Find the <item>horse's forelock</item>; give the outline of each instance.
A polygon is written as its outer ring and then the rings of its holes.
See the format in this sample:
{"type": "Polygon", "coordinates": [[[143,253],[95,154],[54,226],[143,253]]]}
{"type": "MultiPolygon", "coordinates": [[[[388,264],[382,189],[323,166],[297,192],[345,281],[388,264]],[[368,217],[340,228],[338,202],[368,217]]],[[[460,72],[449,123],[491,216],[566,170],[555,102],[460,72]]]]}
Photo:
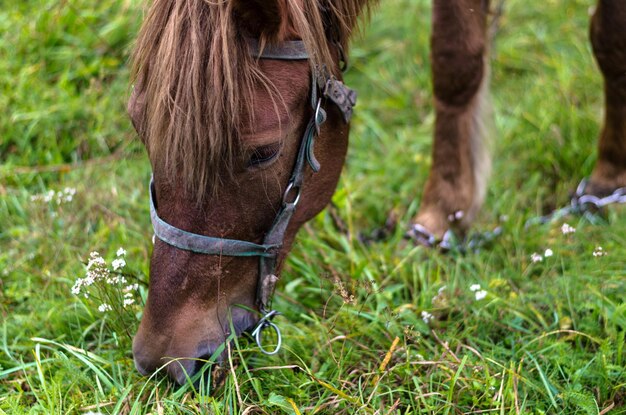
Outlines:
{"type": "MultiPolygon", "coordinates": [[[[277,94],[269,79],[265,79],[257,67],[257,62],[249,56],[248,45],[233,11],[233,1],[181,0],[154,0],[139,34],[133,57],[133,81],[145,96],[144,118],[141,122],[140,130],[154,168],[164,169],[162,173],[175,183],[183,183],[188,194],[199,202],[203,200],[207,189],[217,189],[221,178],[229,175],[238,152],[239,133],[245,122],[242,114],[252,114],[254,84],[258,82],[272,94],[277,94]]],[[[309,1],[294,1],[276,0],[283,15],[278,18],[284,21],[288,20],[308,47],[313,67],[334,67],[328,36],[327,26],[332,28],[334,41],[347,48],[349,38],[357,20],[369,0],[309,1]]],[[[261,41],[276,41],[270,37],[261,41]]]]}

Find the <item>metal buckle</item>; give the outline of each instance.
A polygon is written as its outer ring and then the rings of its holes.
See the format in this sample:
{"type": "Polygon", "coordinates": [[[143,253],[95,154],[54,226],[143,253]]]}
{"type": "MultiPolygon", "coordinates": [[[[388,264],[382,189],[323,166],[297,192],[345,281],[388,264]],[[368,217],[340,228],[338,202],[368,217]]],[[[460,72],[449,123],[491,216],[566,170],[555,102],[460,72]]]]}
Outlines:
{"type": "Polygon", "coordinates": [[[356,104],[357,97],[357,93],[349,88],[342,82],[332,76],[326,82],[323,92],[323,96],[331,100],[341,111],[345,122],[348,123],[352,116],[353,108],[356,104]]]}
{"type": "Polygon", "coordinates": [[[261,351],[263,353],[267,355],[272,355],[276,354],[280,350],[282,343],[282,338],[280,330],[276,324],[270,320],[275,316],[280,315],[279,311],[273,310],[265,313],[258,323],[252,334],[258,347],[261,351]],[[269,351],[264,348],[262,344],[262,331],[269,327],[273,329],[277,336],[277,344],[274,350],[269,351]]]}

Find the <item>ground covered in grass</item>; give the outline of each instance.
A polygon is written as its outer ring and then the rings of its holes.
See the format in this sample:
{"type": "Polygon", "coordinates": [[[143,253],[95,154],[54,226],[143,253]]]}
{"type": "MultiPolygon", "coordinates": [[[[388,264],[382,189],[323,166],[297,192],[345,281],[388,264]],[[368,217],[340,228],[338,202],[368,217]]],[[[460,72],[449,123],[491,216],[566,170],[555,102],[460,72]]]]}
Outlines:
{"type": "Polygon", "coordinates": [[[494,47],[492,80],[498,134],[494,144],[495,172],[477,230],[504,229],[498,240],[476,252],[443,254],[404,243],[402,227],[417,208],[428,169],[432,118],[428,55],[429,1],[398,0],[383,2],[352,51],[352,67],[346,80],[361,93],[352,132],[349,159],[332,207],[302,229],[281,281],[275,306],[283,312],[284,349],[275,357],[262,356],[250,341],[239,339],[228,352],[230,362],[195,385],[177,388],[161,377],[141,378],[133,367],[130,345],[146,291],[151,232],[147,192],[149,165],[123,110],[128,90],[128,51],[142,15],[139,0],[66,1],[26,0],[4,3],[0,10],[0,275],[0,414],[122,413],[413,414],[626,414],[626,232],[626,209],[612,206],[602,218],[568,217],[551,224],[524,228],[525,220],[564,204],[580,179],[591,172],[602,111],[602,84],[586,39],[589,1],[577,0],[545,1],[533,9],[523,0],[507,0],[494,47]],[[76,278],[83,278],[90,252],[98,251],[110,266],[121,246],[126,249],[124,275],[139,286],[135,303],[120,311],[99,311],[97,301],[71,295],[76,278]],[[401,224],[383,241],[365,244],[362,239],[384,223],[391,214],[401,224]]]}

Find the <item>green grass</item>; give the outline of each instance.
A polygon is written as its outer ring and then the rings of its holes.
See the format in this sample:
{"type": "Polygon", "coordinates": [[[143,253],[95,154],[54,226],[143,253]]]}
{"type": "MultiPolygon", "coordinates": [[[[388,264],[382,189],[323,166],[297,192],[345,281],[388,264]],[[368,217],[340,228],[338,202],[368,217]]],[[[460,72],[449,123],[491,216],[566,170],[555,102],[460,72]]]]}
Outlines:
{"type": "MultiPolygon", "coordinates": [[[[602,84],[586,39],[589,2],[580,0],[546,1],[532,8],[523,0],[508,0],[493,52],[492,86],[498,131],[494,152],[494,177],[476,229],[485,230],[501,225],[505,231],[496,243],[476,253],[446,255],[404,244],[401,227],[386,241],[364,246],[357,237],[381,226],[392,211],[405,223],[416,210],[428,169],[433,118],[428,55],[430,1],[397,0],[384,2],[352,50],[352,67],[346,81],[360,92],[347,166],[334,199],[337,214],[346,224],[347,232],[340,232],[327,211],[302,229],[283,275],[276,300],[285,347],[276,357],[263,356],[245,339],[238,340],[229,354],[232,367],[211,376],[225,378],[216,387],[202,381],[202,393],[194,393],[192,384],[178,389],[161,377],[143,378],[134,370],[128,335],[110,331],[114,318],[69,294],[75,279],[82,276],[89,253],[95,249],[111,260],[120,246],[126,247],[129,272],[146,284],[151,245],[147,193],[149,164],[124,112],[128,86],[128,53],[142,16],[139,0],[66,1],[30,0],[2,3],[0,10],[0,294],[0,414],[130,413],[405,414],[626,414],[626,241],[624,208],[614,207],[597,224],[574,216],[566,219],[578,231],[565,237],[559,230],[562,222],[525,229],[525,220],[566,202],[579,179],[591,173],[602,112],[602,84]],[[73,202],[61,204],[31,201],[31,196],[67,187],[77,188],[73,202]],[[533,265],[530,254],[552,248],[555,255],[533,265]],[[477,302],[469,287],[476,283],[489,292],[486,298],[477,302]],[[593,257],[595,247],[602,246],[609,255],[593,257]],[[422,319],[422,310],[434,315],[428,326],[422,319]]],[[[134,332],[138,319],[132,318],[127,330],[134,332]]]]}

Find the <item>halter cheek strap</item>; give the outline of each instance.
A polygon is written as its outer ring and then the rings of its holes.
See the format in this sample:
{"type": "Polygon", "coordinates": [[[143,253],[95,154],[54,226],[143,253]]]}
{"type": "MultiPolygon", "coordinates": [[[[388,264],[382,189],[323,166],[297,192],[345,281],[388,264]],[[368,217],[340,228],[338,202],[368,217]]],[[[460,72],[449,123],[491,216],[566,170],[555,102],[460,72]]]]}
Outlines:
{"type": "MultiPolygon", "coordinates": [[[[207,255],[217,255],[241,257],[259,257],[259,273],[257,287],[256,302],[262,317],[251,332],[262,352],[270,355],[277,353],[281,345],[281,336],[279,328],[272,322],[272,318],[280,313],[271,309],[271,299],[278,279],[277,275],[278,257],[283,244],[286,231],[296,210],[304,182],[305,167],[308,164],[313,172],[317,172],[321,167],[314,154],[314,141],[326,119],[326,113],[322,105],[323,101],[330,100],[339,108],[346,123],[350,121],[357,94],[334,77],[312,71],[311,102],[313,114],[306,128],[302,138],[291,176],[283,194],[282,206],[261,244],[245,241],[207,236],[185,231],[166,222],[158,216],[153,178],[150,182],[150,214],[155,236],[164,242],[179,249],[207,255]],[[268,351],[262,347],[262,332],[269,328],[277,333],[278,343],[275,349],[268,351]]],[[[307,60],[309,56],[302,41],[291,41],[267,46],[261,51],[257,40],[249,40],[250,53],[254,57],[261,59],[296,60],[307,60]]]]}

